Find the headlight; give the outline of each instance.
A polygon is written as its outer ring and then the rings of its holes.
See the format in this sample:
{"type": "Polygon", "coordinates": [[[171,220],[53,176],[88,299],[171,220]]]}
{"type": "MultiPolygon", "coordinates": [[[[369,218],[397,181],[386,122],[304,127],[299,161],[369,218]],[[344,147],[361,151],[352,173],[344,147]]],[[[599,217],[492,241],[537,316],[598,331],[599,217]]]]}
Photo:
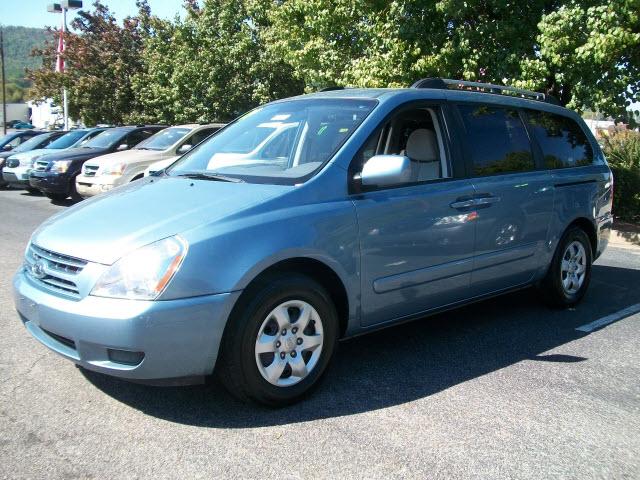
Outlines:
{"type": "Polygon", "coordinates": [[[92,290],[91,295],[104,297],[143,300],[153,300],[161,294],[181,265],[188,250],[188,243],[178,235],[161,240],[140,248],[126,255],[113,264],[100,278],[92,290]]]}
{"type": "Polygon", "coordinates": [[[107,165],[99,170],[102,175],[112,175],[117,176],[122,175],[125,169],[126,165],[125,163],[117,163],[115,164],[107,165]]]}
{"type": "Polygon", "coordinates": [[[58,161],[53,162],[50,170],[53,172],[58,173],[65,173],[68,169],[71,163],[71,160],[62,160],[58,161]]]}

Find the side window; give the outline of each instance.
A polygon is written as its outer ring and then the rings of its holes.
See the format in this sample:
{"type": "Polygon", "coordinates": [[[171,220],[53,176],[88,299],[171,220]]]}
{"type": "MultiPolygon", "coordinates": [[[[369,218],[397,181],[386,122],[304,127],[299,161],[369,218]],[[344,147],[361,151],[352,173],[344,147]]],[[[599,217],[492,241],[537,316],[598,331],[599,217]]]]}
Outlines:
{"type": "Polygon", "coordinates": [[[199,131],[195,133],[191,136],[178,147],[178,149],[185,145],[189,145],[192,147],[200,143],[206,138],[217,131],[219,128],[212,128],[208,129],[204,129],[199,131]]]}
{"type": "Polygon", "coordinates": [[[94,131],[96,132],[92,132],[84,139],[82,141],[78,146],[81,146],[85,144],[90,140],[99,134],[103,132],[101,131],[94,131]]]}
{"type": "Polygon", "coordinates": [[[482,176],[516,172],[522,172],[534,170],[535,166],[530,144],[526,130],[517,110],[483,105],[458,105],[466,130],[466,139],[473,164],[473,175],[482,176]]]}
{"type": "Polygon", "coordinates": [[[126,137],[125,142],[130,149],[147,138],[157,132],[153,130],[138,130],[131,133],[126,137]]]}
{"type": "Polygon", "coordinates": [[[576,122],[569,118],[545,112],[529,110],[527,115],[533,134],[543,153],[545,167],[550,169],[565,168],[589,165],[593,164],[593,150],[584,132],[576,122]]]}
{"type": "Polygon", "coordinates": [[[355,164],[351,169],[355,172],[361,172],[365,162],[375,155],[402,155],[408,157],[411,161],[411,178],[408,184],[440,179],[450,177],[449,166],[447,159],[442,131],[442,116],[439,108],[434,107],[414,108],[399,112],[382,125],[367,141],[354,160],[355,164]]]}
{"type": "Polygon", "coordinates": [[[46,146],[50,144],[62,136],[62,134],[58,135],[52,135],[45,140],[41,145],[39,148],[43,148],[46,146]]]}
{"type": "Polygon", "coordinates": [[[27,137],[16,137],[9,142],[8,141],[8,145],[10,145],[12,149],[16,147],[28,139],[27,137]]]}

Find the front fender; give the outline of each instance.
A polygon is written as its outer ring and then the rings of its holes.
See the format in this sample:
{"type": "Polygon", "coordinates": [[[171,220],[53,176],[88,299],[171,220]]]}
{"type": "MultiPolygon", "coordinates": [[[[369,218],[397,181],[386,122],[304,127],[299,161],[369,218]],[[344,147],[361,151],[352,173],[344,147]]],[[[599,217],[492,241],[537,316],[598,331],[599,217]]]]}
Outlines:
{"type": "Polygon", "coordinates": [[[344,284],[349,301],[351,318],[356,316],[356,307],[360,292],[360,257],[357,226],[354,205],[347,199],[300,204],[297,192],[292,192],[291,198],[280,197],[243,213],[239,218],[230,217],[214,224],[198,227],[182,234],[189,244],[189,251],[180,270],[162,296],[162,300],[230,292],[242,290],[263,271],[281,261],[298,258],[307,258],[319,261],[333,270],[344,284]],[[283,203],[288,206],[279,208],[283,203]]]}

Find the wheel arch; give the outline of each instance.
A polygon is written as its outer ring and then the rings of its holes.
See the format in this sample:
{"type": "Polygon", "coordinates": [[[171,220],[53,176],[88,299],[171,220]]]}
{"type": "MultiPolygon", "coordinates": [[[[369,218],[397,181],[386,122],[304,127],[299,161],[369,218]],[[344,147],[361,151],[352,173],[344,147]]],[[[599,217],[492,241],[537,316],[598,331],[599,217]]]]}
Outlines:
{"type": "Polygon", "coordinates": [[[571,227],[578,227],[584,231],[587,235],[590,241],[591,246],[592,250],[592,254],[595,258],[598,246],[597,231],[595,224],[592,221],[585,217],[578,217],[569,224],[565,230],[566,233],[571,227]]]}
{"type": "Polygon", "coordinates": [[[335,270],[325,263],[317,259],[308,257],[291,257],[277,262],[265,268],[251,279],[240,296],[237,300],[232,312],[234,314],[236,308],[247,303],[244,300],[245,295],[250,295],[252,290],[272,276],[288,273],[296,273],[306,275],[321,284],[328,292],[334,302],[339,319],[340,337],[344,336],[348,328],[350,315],[350,307],[348,291],[342,279],[335,270]]]}

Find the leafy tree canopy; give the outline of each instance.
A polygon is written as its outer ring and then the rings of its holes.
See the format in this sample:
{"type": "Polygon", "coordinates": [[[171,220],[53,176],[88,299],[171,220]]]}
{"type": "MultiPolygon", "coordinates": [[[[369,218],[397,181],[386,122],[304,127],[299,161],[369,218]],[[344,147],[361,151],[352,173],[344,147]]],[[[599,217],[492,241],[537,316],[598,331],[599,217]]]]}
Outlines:
{"type": "Polygon", "coordinates": [[[76,32],[67,34],[67,72],[63,75],[54,73],[56,33],[41,51],[44,68],[32,72],[34,96],[59,98],[63,83],[70,91],[70,112],[88,122],[158,121],[169,123],[227,120],[265,101],[332,85],[372,87],[381,86],[407,86],[419,78],[433,76],[511,84],[554,94],[563,104],[580,111],[588,109],[623,119],[628,105],[640,99],[640,0],[532,0],[525,2],[499,0],[184,0],[184,19],[163,20],[153,16],[145,0],[138,0],[139,14],[119,26],[107,8],[97,0],[91,12],[82,12],[74,25],[76,32]]]}

